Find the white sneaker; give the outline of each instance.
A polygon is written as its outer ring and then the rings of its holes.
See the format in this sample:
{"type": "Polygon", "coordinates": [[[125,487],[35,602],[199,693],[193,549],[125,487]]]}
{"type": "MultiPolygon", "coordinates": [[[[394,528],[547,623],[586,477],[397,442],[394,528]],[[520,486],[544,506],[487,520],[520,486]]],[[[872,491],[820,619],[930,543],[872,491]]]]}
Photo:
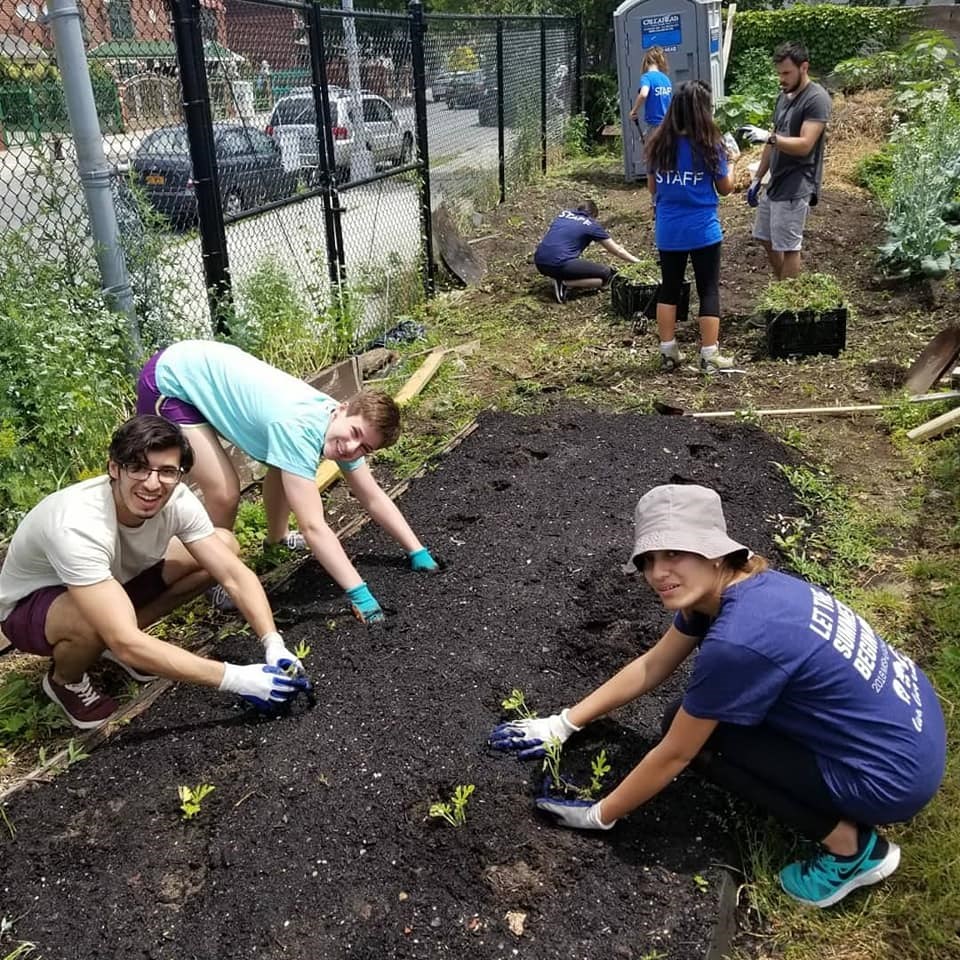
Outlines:
{"type": "Polygon", "coordinates": [[[678,346],[676,344],[668,351],[660,350],[660,368],[661,372],[672,372],[679,367],[683,359],[678,346]]]}
{"type": "Polygon", "coordinates": [[[157,675],[148,674],[137,669],[123,662],[109,649],[105,649],[102,653],[100,659],[114,663],[127,673],[132,679],[140,683],[147,683],[157,679],[157,675]]]}
{"type": "Polygon", "coordinates": [[[271,543],[264,539],[262,544],[264,549],[270,546],[282,546],[291,551],[299,553],[309,552],[309,547],[303,535],[299,531],[295,530],[287,533],[281,540],[271,543]]]}
{"type": "Polygon", "coordinates": [[[708,375],[712,375],[726,370],[730,370],[734,368],[735,362],[733,358],[724,356],[717,351],[712,354],[708,357],[700,356],[700,372],[708,375]]]}

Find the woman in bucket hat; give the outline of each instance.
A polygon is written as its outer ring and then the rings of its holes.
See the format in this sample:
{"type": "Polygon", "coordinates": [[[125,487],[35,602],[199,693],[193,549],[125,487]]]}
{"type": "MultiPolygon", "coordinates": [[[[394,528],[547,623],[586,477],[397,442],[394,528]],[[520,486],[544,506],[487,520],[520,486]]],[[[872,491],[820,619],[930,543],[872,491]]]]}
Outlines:
{"type": "Polygon", "coordinates": [[[727,534],[720,498],[715,491],[696,485],[664,485],[650,490],[636,505],[633,560],[674,620],[657,644],[577,704],[553,716],[500,724],[490,737],[491,745],[529,759],[543,755],[545,743],[565,740],[588,723],[656,688],[699,648],[683,697],[664,714],[662,739],[609,795],[597,802],[540,797],[537,806],[555,815],[564,826],[604,830],[663,790],[688,765],[720,785],[752,801],[821,846],[809,860],[788,864],[779,873],[784,891],[801,902],[821,907],[836,903],[853,890],[887,878],[899,865],[900,849],[877,833],[875,825],[910,819],[926,805],[939,787],[945,768],[945,727],[937,697],[927,677],[911,660],[885,643],[862,618],[820,587],[776,571],[727,534]]]}

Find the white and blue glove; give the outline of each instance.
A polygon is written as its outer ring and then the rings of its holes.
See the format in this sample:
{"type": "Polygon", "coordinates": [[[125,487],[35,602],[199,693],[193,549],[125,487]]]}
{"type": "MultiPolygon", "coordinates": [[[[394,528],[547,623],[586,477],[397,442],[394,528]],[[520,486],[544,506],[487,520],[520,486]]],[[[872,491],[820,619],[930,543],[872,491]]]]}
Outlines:
{"type": "Polygon", "coordinates": [[[219,687],[221,691],[237,694],[250,704],[263,711],[269,711],[286,702],[299,691],[310,691],[310,685],[306,677],[289,677],[280,667],[259,663],[248,665],[238,665],[224,662],[224,675],[219,687]]]}
{"type": "Polygon", "coordinates": [[[586,800],[568,799],[563,799],[547,796],[540,796],[535,801],[537,808],[555,816],[558,824],[574,829],[607,830],[611,829],[617,821],[613,820],[608,825],[602,822],[600,813],[601,803],[586,800]]]}
{"type": "Polygon", "coordinates": [[[289,674],[292,670],[294,675],[300,676],[305,674],[305,670],[301,661],[290,651],[286,648],[281,633],[274,631],[264,635],[260,638],[264,649],[264,659],[267,665],[277,667],[289,674]]]}
{"type": "Polygon", "coordinates": [[[771,131],[754,125],[745,125],[738,128],[737,133],[741,135],[749,141],[756,144],[767,143],[773,133],[771,131]]]}
{"type": "Polygon", "coordinates": [[[516,752],[518,760],[536,759],[545,755],[545,747],[553,740],[559,740],[562,745],[573,733],[583,729],[570,722],[568,709],[564,709],[561,713],[542,718],[535,718],[512,721],[500,724],[491,732],[488,742],[491,747],[498,750],[516,752]]]}

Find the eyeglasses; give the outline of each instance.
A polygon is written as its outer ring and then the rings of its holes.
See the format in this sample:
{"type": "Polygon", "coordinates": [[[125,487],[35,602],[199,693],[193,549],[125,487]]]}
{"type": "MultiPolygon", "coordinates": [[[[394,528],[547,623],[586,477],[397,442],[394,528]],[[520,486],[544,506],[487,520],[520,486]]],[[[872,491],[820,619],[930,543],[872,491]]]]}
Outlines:
{"type": "Polygon", "coordinates": [[[124,470],[130,479],[137,481],[145,481],[155,472],[158,480],[162,485],[173,486],[179,482],[183,473],[183,468],[166,465],[155,469],[147,464],[137,462],[122,465],[124,470]]]}

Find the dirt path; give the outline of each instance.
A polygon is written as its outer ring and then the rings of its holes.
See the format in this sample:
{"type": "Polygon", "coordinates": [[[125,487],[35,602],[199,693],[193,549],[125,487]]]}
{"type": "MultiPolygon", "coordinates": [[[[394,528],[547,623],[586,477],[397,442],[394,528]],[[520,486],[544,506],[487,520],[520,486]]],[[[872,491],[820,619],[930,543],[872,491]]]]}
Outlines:
{"type": "MultiPolygon", "coordinates": [[[[731,862],[725,798],[689,774],[607,835],[586,835],[557,829],[531,811],[540,765],[491,754],[483,744],[511,687],[519,685],[542,714],[569,704],[655,640],[668,618],[640,580],[620,569],[629,555],[633,506],[649,485],[677,479],[713,484],[726,499],[731,533],[772,556],[772,518],[795,509],[790,490],[772,463],[792,454],[756,428],[634,415],[603,415],[565,404],[545,417],[483,416],[478,430],[403,496],[403,511],[447,566],[435,577],[414,577],[376,527],[363,530],[347,547],[391,615],[382,629],[367,629],[346,616],[340,596],[314,564],[305,565],[275,599],[288,640],[309,642],[318,706],[263,722],[210,690],[178,687],[89,758],[42,787],[15,795],[6,811],[17,833],[3,839],[2,915],[19,918],[15,935],[36,942],[40,956],[206,960],[471,957],[582,958],[702,958],[717,917],[718,864],[731,862]],[[428,807],[460,783],[476,784],[466,826],[457,831],[427,817],[428,807]],[[194,822],[179,820],[177,786],[203,783],[217,787],[194,822]],[[507,911],[525,914],[522,938],[508,932],[507,911]]],[[[663,707],[680,693],[679,680],[569,742],[565,761],[576,772],[603,746],[619,779],[654,741],[663,707]]],[[[249,637],[220,642],[218,656],[254,659],[249,637]]]]}

